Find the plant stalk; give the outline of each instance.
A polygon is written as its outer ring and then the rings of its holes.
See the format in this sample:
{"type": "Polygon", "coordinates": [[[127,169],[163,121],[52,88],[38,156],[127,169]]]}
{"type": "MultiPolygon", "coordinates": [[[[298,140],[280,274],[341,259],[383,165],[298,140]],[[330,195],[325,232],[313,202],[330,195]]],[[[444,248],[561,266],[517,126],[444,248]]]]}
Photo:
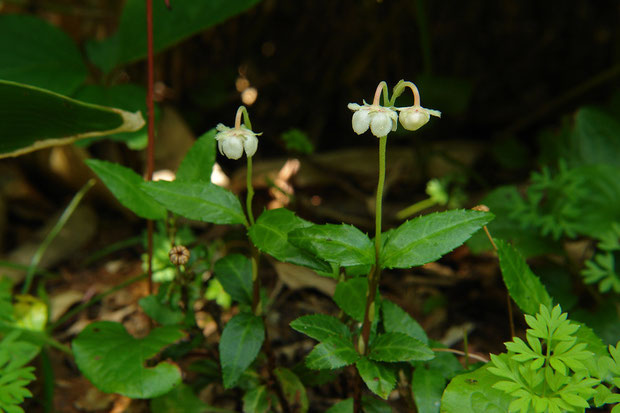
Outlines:
{"type": "MultiPolygon", "coordinates": [[[[154,59],[153,32],[153,9],[152,0],[146,0],[147,45],[147,102],[146,100],[148,124],[147,129],[148,133],[147,156],[146,181],[151,181],[154,173],[154,136],[155,132],[154,127],[154,59]]],[[[149,295],[153,295],[152,267],[153,253],[153,240],[154,224],[152,220],[147,220],[147,259],[148,291],[149,295]]]]}

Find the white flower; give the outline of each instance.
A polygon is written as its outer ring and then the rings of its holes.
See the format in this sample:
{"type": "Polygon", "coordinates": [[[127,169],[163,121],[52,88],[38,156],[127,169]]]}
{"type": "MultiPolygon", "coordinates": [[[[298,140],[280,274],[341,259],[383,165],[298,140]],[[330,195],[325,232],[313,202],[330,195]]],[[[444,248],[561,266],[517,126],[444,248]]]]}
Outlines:
{"type": "Polygon", "coordinates": [[[216,128],[218,132],[215,137],[218,142],[218,148],[220,153],[231,159],[239,159],[245,150],[246,156],[250,157],[254,155],[257,149],[258,143],[257,134],[243,126],[236,128],[231,128],[227,127],[222,124],[218,124],[216,128]]]}
{"type": "Polygon", "coordinates": [[[428,122],[431,116],[441,117],[441,112],[436,110],[428,109],[424,108],[420,106],[410,106],[412,107],[400,108],[396,108],[396,110],[400,111],[399,120],[403,127],[408,130],[413,131],[417,130],[428,122]]]}
{"type": "Polygon", "coordinates": [[[378,105],[370,105],[365,102],[363,106],[353,103],[348,104],[348,108],[354,112],[352,120],[352,126],[354,131],[359,135],[364,133],[370,128],[372,133],[377,137],[384,137],[391,131],[397,130],[398,116],[397,112],[390,108],[378,105]]]}

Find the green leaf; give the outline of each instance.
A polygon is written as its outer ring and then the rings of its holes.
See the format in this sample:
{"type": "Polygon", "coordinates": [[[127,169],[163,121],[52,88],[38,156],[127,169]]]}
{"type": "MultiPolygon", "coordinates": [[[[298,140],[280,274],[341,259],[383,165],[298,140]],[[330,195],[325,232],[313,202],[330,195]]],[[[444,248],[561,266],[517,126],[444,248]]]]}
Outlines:
{"type": "Polygon", "coordinates": [[[268,413],[271,406],[268,396],[267,386],[263,386],[259,386],[245,393],[243,400],[243,412],[248,413],[268,413]]]}
{"type": "Polygon", "coordinates": [[[214,127],[199,137],[185,156],[178,169],[176,176],[176,181],[200,181],[211,182],[211,175],[216,156],[216,145],[215,136],[217,131],[214,127]]]}
{"type": "Polygon", "coordinates": [[[375,255],[374,246],[369,237],[354,226],[345,224],[340,225],[328,224],[323,225],[313,225],[306,228],[301,228],[293,231],[288,234],[288,238],[289,242],[296,246],[309,251],[318,257],[326,261],[334,263],[340,266],[367,265],[375,263],[375,255]]]}
{"type": "Polygon", "coordinates": [[[352,397],[347,399],[343,400],[335,404],[326,411],[325,413],[353,413],[353,401],[352,397]]]}
{"type": "Polygon", "coordinates": [[[430,214],[406,222],[392,232],[387,239],[381,253],[380,264],[382,268],[408,268],[421,265],[436,260],[460,245],[467,240],[470,236],[493,218],[493,214],[469,210],[453,210],[444,212],[430,214]]]}
{"type": "Polygon", "coordinates": [[[507,412],[513,397],[500,390],[491,387],[498,382],[498,377],[488,372],[488,364],[472,372],[456,376],[448,385],[443,394],[441,401],[441,413],[503,413],[507,412]]]}
{"type": "Polygon", "coordinates": [[[84,138],[138,130],[145,124],[140,113],[131,113],[117,109],[81,102],[44,89],[9,81],[0,80],[0,158],[22,155],[39,149],[71,143],[84,138]]]}
{"type": "Polygon", "coordinates": [[[571,161],[575,163],[588,165],[593,164],[604,164],[620,166],[620,160],[617,155],[620,151],[620,124],[614,117],[602,110],[592,107],[583,107],[576,113],[574,130],[570,137],[570,151],[571,161]]]}
{"type": "Polygon", "coordinates": [[[26,387],[31,381],[35,380],[34,367],[25,367],[23,366],[36,356],[40,350],[39,347],[27,342],[17,341],[20,335],[19,331],[10,331],[0,342],[0,412],[24,412],[19,406],[26,398],[32,397],[32,393],[26,387]]]}
{"type": "Polygon", "coordinates": [[[357,369],[361,377],[371,391],[386,400],[396,384],[396,371],[392,366],[379,362],[372,361],[367,358],[361,358],[356,363],[357,369]]]}
{"type": "Polygon", "coordinates": [[[162,303],[158,297],[154,295],[150,295],[139,299],[139,305],[147,315],[158,323],[165,326],[168,325],[174,325],[179,323],[183,320],[184,316],[183,312],[178,309],[172,309],[169,305],[162,303]]]}
{"type": "MultiPolygon", "coordinates": [[[[222,22],[256,4],[260,0],[211,0],[207,2],[199,1],[177,2],[172,5],[173,10],[168,10],[163,1],[153,2],[153,24],[157,29],[154,36],[154,51],[159,52],[198,32],[222,22]]],[[[115,67],[119,65],[135,61],[146,57],[146,34],[145,3],[140,0],[126,0],[117,32],[110,37],[100,42],[92,42],[86,46],[90,59],[106,73],[115,67]]]]}
{"type": "Polygon", "coordinates": [[[274,371],[275,375],[290,406],[294,406],[291,410],[300,413],[305,413],[308,411],[309,403],[305,388],[300,380],[291,370],[284,368],[276,368],[274,371]]]}
{"type": "Polygon", "coordinates": [[[369,358],[376,361],[395,362],[421,360],[429,360],[434,357],[434,353],[427,345],[420,341],[403,333],[395,332],[381,334],[372,342],[370,347],[369,358]]]}
{"type": "Polygon", "coordinates": [[[216,408],[208,405],[195,395],[190,386],[182,383],[169,392],[162,396],[152,399],[150,405],[152,413],[234,413],[227,409],[216,408]]]}
{"type": "Polygon", "coordinates": [[[297,319],[290,323],[291,328],[308,336],[318,341],[324,341],[331,337],[338,337],[344,339],[351,339],[351,335],[348,327],[334,317],[322,314],[312,314],[297,318],[297,319]]]}
{"type": "Polygon", "coordinates": [[[231,192],[209,182],[174,182],[158,181],[156,182],[146,182],[142,184],[142,189],[147,192],[170,211],[190,219],[218,224],[243,224],[247,222],[241,205],[237,197],[231,192]]]}
{"type": "Polygon", "coordinates": [[[131,210],[137,215],[143,218],[155,220],[166,218],[167,214],[165,209],[161,206],[146,192],[142,190],[141,185],[144,181],[142,177],[130,169],[121,165],[105,161],[93,159],[89,159],[84,162],[92,169],[119,201],[123,205],[131,210]]]}
{"type": "Polygon", "coordinates": [[[87,71],[79,51],[70,37],[58,28],[43,20],[29,15],[8,14],[0,16],[0,53],[3,57],[0,61],[0,79],[23,83],[51,90],[58,93],[69,95],[86,79],[87,71]]]}
{"type": "Polygon", "coordinates": [[[72,344],[75,360],[80,370],[97,388],[106,393],[118,393],[131,398],[151,398],[165,394],[181,382],[181,372],[177,366],[168,362],[161,362],[153,367],[145,367],[146,361],[160,352],[164,347],[168,346],[181,339],[184,335],[178,328],[169,326],[154,328],[146,338],[137,339],[130,335],[120,323],[103,321],[90,324],[74,339],[72,344]]]}
{"type": "Polygon", "coordinates": [[[306,359],[306,364],[309,368],[317,370],[334,369],[349,365],[354,363],[358,360],[360,356],[354,348],[350,340],[345,339],[333,336],[329,338],[317,345],[308,355],[306,359]]]}
{"type": "Polygon", "coordinates": [[[358,321],[362,322],[365,314],[365,310],[368,287],[368,280],[364,277],[354,278],[337,284],[333,299],[339,307],[348,315],[358,321]]]}
{"type": "Polygon", "coordinates": [[[538,277],[532,273],[525,260],[517,250],[509,244],[502,240],[495,240],[498,248],[498,254],[503,278],[510,295],[522,311],[527,314],[537,314],[540,304],[550,308],[552,305],[552,300],[538,277]]]}
{"type": "MultiPolygon", "coordinates": [[[[365,395],[362,395],[362,408],[365,413],[391,413],[392,411],[389,405],[382,401],[365,395]]],[[[326,413],[353,413],[353,398],[349,398],[335,404],[331,408],[326,411],[326,413]]]]}
{"type": "Polygon", "coordinates": [[[419,366],[414,370],[411,385],[414,398],[418,411],[428,413],[438,413],[440,410],[441,397],[446,386],[446,379],[441,375],[439,371],[432,369],[428,369],[423,366],[419,366]]]}
{"type": "Polygon", "coordinates": [[[311,254],[295,246],[288,241],[288,233],[299,228],[305,228],[313,225],[313,224],[298,217],[291,211],[287,209],[282,208],[264,211],[248,231],[249,236],[254,245],[261,251],[272,256],[280,261],[287,262],[311,268],[318,271],[327,272],[331,272],[331,266],[327,263],[315,257],[311,254]]]}
{"type": "Polygon", "coordinates": [[[220,340],[219,347],[223,376],[224,387],[229,388],[233,387],[246,369],[247,369],[257,356],[264,340],[265,332],[263,321],[260,317],[249,313],[240,313],[231,319],[225,326],[220,340]]]}
{"type": "Polygon", "coordinates": [[[386,332],[398,332],[406,334],[421,341],[425,344],[428,344],[428,338],[423,328],[403,309],[393,302],[386,299],[384,299],[381,304],[382,318],[384,328],[386,332]]]}
{"type": "Polygon", "coordinates": [[[252,304],[252,292],[253,288],[252,279],[252,268],[250,260],[246,257],[240,254],[230,254],[217,261],[214,266],[214,272],[217,279],[221,284],[226,292],[237,302],[250,305],[252,304]]]}

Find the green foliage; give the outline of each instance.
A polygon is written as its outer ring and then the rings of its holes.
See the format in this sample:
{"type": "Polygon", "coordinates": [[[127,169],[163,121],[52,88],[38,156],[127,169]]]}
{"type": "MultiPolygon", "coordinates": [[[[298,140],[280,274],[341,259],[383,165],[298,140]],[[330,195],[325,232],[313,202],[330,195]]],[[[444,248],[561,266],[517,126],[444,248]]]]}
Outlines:
{"type": "Polygon", "coordinates": [[[312,314],[297,318],[297,319],[290,323],[291,328],[308,336],[318,341],[324,341],[331,337],[336,337],[344,339],[351,339],[351,334],[347,326],[334,317],[322,314],[312,314]]]}
{"type": "Polygon", "coordinates": [[[33,367],[23,367],[37,355],[39,351],[39,347],[29,343],[18,341],[19,336],[19,332],[13,331],[0,341],[0,413],[23,413],[23,409],[19,405],[28,397],[32,397],[31,393],[26,387],[29,383],[35,379],[33,367]]]}
{"type": "Polygon", "coordinates": [[[314,146],[308,137],[306,133],[298,129],[293,128],[288,130],[283,133],[281,137],[285,145],[286,151],[304,154],[310,154],[314,152],[314,146]]]}
{"type": "Polygon", "coordinates": [[[271,402],[268,391],[266,386],[262,385],[255,388],[251,390],[246,392],[243,398],[243,411],[247,413],[268,413],[271,406],[271,402]]]}
{"type": "Polygon", "coordinates": [[[234,317],[225,325],[219,345],[220,358],[221,362],[224,387],[229,388],[233,387],[237,382],[241,376],[254,360],[259,352],[265,337],[265,329],[262,318],[249,313],[240,313],[234,317]]]}
{"type": "Polygon", "coordinates": [[[167,215],[166,210],[153,199],[150,192],[142,190],[140,185],[143,181],[142,177],[129,168],[113,163],[94,159],[90,159],[85,162],[97,175],[103,182],[106,186],[123,205],[131,210],[137,215],[146,219],[164,219],[167,215]]]}
{"type": "Polygon", "coordinates": [[[177,181],[198,181],[211,182],[211,175],[216,156],[216,146],[215,135],[217,131],[214,127],[199,137],[186,154],[177,171],[176,176],[177,181]]]}
{"type": "Polygon", "coordinates": [[[458,375],[452,379],[446,388],[441,399],[441,413],[504,413],[508,412],[512,397],[506,393],[492,386],[498,381],[497,377],[489,371],[490,364],[487,364],[472,372],[458,375]]]}
{"type": "Polygon", "coordinates": [[[75,360],[81,372],[100,390],[107,393],[118,393],[131,398],[151,398],[165,394],[181,382],[181,370],[174,364],[167,362],[161,362],[153,367],[144,367],[147,360],[153,357],[166,347],[181,339],[184,335],[177,327],[167,326],[153,329],[147,337],[141,339],[137,339],[131,336],[120,323],[103,321],[90,324],[74,339],[72,344],[75,360]]]}
{"type": "Polygon", "coordinates": [[[343,225],[324,224],[326,225],[314,225],[304,228],[297,229],[288,233],[288,238],[289,242],[302,249],[309,251],[317,257],[340,266],[370,265],[375,263],[375,252],[373,243],[368,236],[352,225],[341,224],[343,225]]]}
{"type": "Polygon", "coordinates": [[[155,182],[143,182],[140,187],[167,209],[186,218],[217,224],[243,224],[247,222],[241,205],[237,197],[228,190],[208,182],[197,181],[187,182],[178,182],[157,181],[155,182]]]}
{"type": "Polygon", "coordinates": [[[298,217],[291,211],[283,208],[264,211],[259,217],[249,230],[248,234],[253,244],[261,251],[270,255],[280,261],[287,262],[311,268],[320,271],[327,272],[331,272],[331,266],[327,263],[320,259],[290,243],[288,239],[288,233],[299,228],[306,228],[312,226],[313,224],[298,217]]]}
{"type": "Polygon", "coordinates": [[[362,379],[371,391],[386,400],[396,384],[396,369],[389,364],[384,363],[371,360],[369,358],[363,357],[356,362],[356,367],[362,379]]]}
{"type": "Polygon", "coordinates": [[[429,340],[424,330],[411,316],[396,304],[391,301],[384,299],[381,304],[381,308],[383,327],[386,332],[397,332],[406,334],[420,341],[425,344],[428,344],[429,340]]]}
{"type": "Polygon", "coordinates": [[[178,308],[173,308],[166,302],[156,295],[150,295],[139,299],[139,305],[147,315],[158,323],[165,326],[169,326],[178,324],[183,320],[184,316],[183,312],[178,308]]]}
{"type": "Polygon", "coordinates": [[[84,138],[138,130],[144,125],[144,121],[139,113],[131,113],[117,109],[86,103],[40,88],[4,80],[0,80],[0,150],[0,157],[16,156],[47,147],[71,143],[84,138]]]}
{"type": "Polygon", "coordinates": [[[538,310],[539,306],[552,307],[552,300],[538,277],[534,275],[525,260],[517,250],[509,244],[502,240],[495,240],[498,249],[497,253],[499,258],[503,279],[511,297],[517,304],[522,311],[527,314],[535,314],[538,310]]]}
{"type": "Polygon", "coordinates": [[[188,385],[181,383],[169,392],[151,400],[150,406],[153,413],[232,413],[230,410],[217,408],[209,406],[197,397],[188,385]]]}
{"type": "Polygon", "coordinates": [[[220,283],[228,294],[236,301],[242,304],[252,305],[252,271],[250,259],[240,254],[231,254],[222,258],[215,263],[214,270],[216,278],[220,283]]]}
{"type": "Polygon", "coordinates": [[[309,407],[309,403],[305,387],[298,377],[290,370],[285,368],[275,368],[274,373],[290,406],[292,411],[302,413],[306,413],[309,407]]]}
{"type": "Polygon", "coordinates": [[[575,117],[574,127],[568,138],[568,145],[564,148],[563,157],[567,159],[572,165],[598,165],[605,164],[609,165],[620,166],[620,160],[617,155],[620,154],[620,124],[615,116],[603,109],[592,107],[582,107],[577,113],[575,117]]]}
{"type": "Polygon", "coordinates": [[[434,357],[433,351],[424,343],[406,334],[397,332],[391,332],[379,335],[370,345],[369,358],[376,361],[394,362],[409,361],[418,361],[429,360],[434,357]]]}
{"type": "MultiPolygon", "coordinates": [[[[354,278],[338,283],[333,298],[334,302],[349,316],[358,321],[363,321],[365,310],[366,300],[368,288],[368,282],[366,278],[354,278]]],[[[379,308],[377,306],[376,311],[378,312],[379,308]]]]}
{"type": "Polygon", "coordinates": [[[306,364],[309,368],[317,370],[330,369],[334,369],[346,366],[355,363],[360,357],[359,353],[355,350],[350,340],[341,338],[336,336],[332,336],[321,342],[310,352],[306,358],[306,364]]]}
{"type": "MultiPolygon", "coordinates": [[[[23,83],[66,95],[70,95],[86,79],[87,69],[83,62],[79,51],[69,36],[56,27],[41,19],[28,15],[6,14],[0,16],[0,56],[4,56],[0,63],[0,79],[23,83]]],[[[79,115],[74,117],[77,122],[81,120],[79,115]]]]}
{"type": "Polygon", "coordinates": [[[599,291],[606,292],[612,290],[616,293],[620,293],[620,270],[616,270],[616,257],[620,251],[620,222],[616,222],[611,225],[611,228],[600,236],[600,241],[597,247],[598,251],[591,260],[586,261],[585,266],[581,273],[584,278],[584,281],[588,284],[598,283],[599,291]]]}
{"type": "Polygon", "coordinates": [[[493,218],[492,214],[483,212],[467,210],[453,210],[444,212],[431,214],[407,221],[388,235],[381,252],[380,264],[382,268],[408,268],[421,265],[436,260],[460,245],[467,240],[470,236],[493,218]]]}

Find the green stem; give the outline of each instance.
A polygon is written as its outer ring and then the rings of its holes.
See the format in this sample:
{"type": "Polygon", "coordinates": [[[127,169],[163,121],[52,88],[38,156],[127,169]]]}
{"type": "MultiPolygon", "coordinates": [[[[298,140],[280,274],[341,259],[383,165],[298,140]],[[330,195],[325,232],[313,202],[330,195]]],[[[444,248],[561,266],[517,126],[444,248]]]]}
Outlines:
{"type": "Polygon", "coordinates": [[[396,216],[399,219],[405,219],[418,212],[435,205],[438,202],[434,198],[430,197],[428,198],[413,204],[397,213],[396,216]]]}
{"type": "Polygon", "coordinates": [[[26,277],[25,282],[22,288],[22,294],[27,294],[31,286],[38,265],[48,247],[60,232],[75,210],[86,193],[96,182],[94,179],[90,179],[73,198],[49,233],[36,251],[32,258],[26,277]]]}
{"type": "Polygon", "coordinates": [[[376,266],[380,267],[379,257],[380,258],[381,239],[382,219],[382,202],[385,179],[386,150],[387,142],[387,137],[385,136],[380,138],[379,147],[379,177],[376,196],[375,221],[375,244],[376,266]]]}
{"type": "Polygon", "coordinates": [[[247,191],[246,202],[246,208],[249,221],[250,225],[254,225],[254,221],[255,222],[252,210],[252,202],[254,195],[252,180],[252,157],[248,155],[247,159],[247,163],[246,186],[247,191]]]}

